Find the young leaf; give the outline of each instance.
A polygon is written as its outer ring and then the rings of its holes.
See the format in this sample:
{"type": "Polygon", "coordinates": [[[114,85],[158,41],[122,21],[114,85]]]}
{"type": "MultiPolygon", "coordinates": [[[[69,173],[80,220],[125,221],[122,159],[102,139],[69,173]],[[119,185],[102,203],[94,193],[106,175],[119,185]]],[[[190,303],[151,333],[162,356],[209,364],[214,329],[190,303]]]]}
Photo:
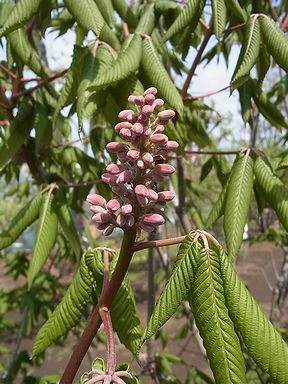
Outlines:
{"type": "Polygon", "coordinates": [[[26,65],[36,74],[40,76],[44,75],[44,70],[41,63],[41,59],[37,51],[33,47],[29,41],[26,32],[23,28],[20,28],[15,31],[11,33],[6,37],[8,41],[11,46],[12,50],[16,57],[19,57],[21,63],[26,65]]]}
{"type": "Polygon", "coordinates": [[[270,165],[259,156],[255,162],[254,171],[256,179],[261,190],[265,198],[273,208],[275,210],[280,221],[286,230],[288,231],[288,188],[273,172],[270,165]]]}
{"type": "Polygon", "coordinates": [[[206,226],[209,227],[217,220],[223,215],[224,211],[226,194],[227,194],[227,190],[229,183],[229,181],[227,181],[226,185],[223,187],[218,198],[214,204],[210,212],[209,213],[206,223],[206,226]]]}
{"type": "Polygon", "coordinates": [[[261,39],[260,32],[260,28],[258,18],[255,16],[250,18],[247,24],[246,29],[245,43],[242,46],[236,67],[233,75],[231,81],[231,85],[233,89],[237,88],[244,83],[247,79],[252,68],[256,63],[258,59],[260,48],[260,43],[261,39]]]}
{"type": "Polygon", "coordinates": [[[244,21],[248,20],[247,19],[247,15],[243,8],[239,3],[238,0],[228,0],[227,3],[227,5],[236,16],[244,21]]]}
{"type": "Polygon", "coordinates": [[[247,221],[248,212],[253,188],[253,160],[250,156],[248,150],[246,153],[240,154],[238,158],[236,159],[231,171],[231,175],[227,189],[225,202],[224,215],[224,228],[228,253],[230,258],[234,259],[242,244],[244,227],[247,221]]]}
{"type": "Polygon", "coordinates": [[[139,349],[144,342],[155,334],[172,316],[183,301],[186,300],[191,289],[192,284],[194,284],[192,261],[195,256],[194,244],[191,235],[187,235],[181,245],[178,252],[177,257],[173,271],[158,299],[152,315],[148,323],[141,341],[141,345],[139,345],[139,349]]]}
{"type": "Polygon", "coordinates": [[[145,7],[144,11],[139,21],[135,30],[135,33],[140,33],[148,35],[152,35],[151,34],[154,28],[156,20],[155,15],[154,8],[154,4],[147,4],[145,7]]]}
{"type": "Polygon", "coordinates": [[[213,27],[215,35],[219,41],[219,39],[220,39],[224,30],[226,22],[226,15],[227,11],[226,10],[225,1],[223,0],[212,0],[212,7],[213,27]]]}
{"type": "Polygon", "coordinates": [[[107,71],[101,73],[101,75],[97,77],[95,81],[89,86],[89,90],[98,90],[106,88],[109,85],[114,84],[127,77],[131,74],[135,72],[139,67],[142,52],[141,51],[142,44],[140,35],[135,34],[128,38],[129,43],[126,49],[121,51],[117,59],[110,66],[107,71]]]}
{"type": "Polygon", "coordinates": [[[48,257],[54,244],[56,238],[57,228],[57,216],[55,208],[55,200],[54,196],[52,192],[47,192],[43,199],[40,211],[39,220],[37,231],[36,239],[33,251],[32,256],[27,275],[28,283],[28,288],[30,289],[32,285],[34,279],[37,274],[38,273],[48,257]]]}
{"type": "Polygon", "coordinates": [[[134,14],[130,6],[129,7],[126,1],[127,0],[112,0],[113,5],[115,9],[121,18],[126,22],[127,22],[128,26],[135,28],[138,22],[137,16],[134,14]]]}
{"type": "Polygon", "coordinates": [[[113,27],[113,26],[115,23],[115,18],[113,6],[111,0],[97,0],[97,5],[104,19],[109,27],[113,27]]]}
{"type": "Polygon", "coordinates": [[[80,266],[64,296],[51,315],[38,332],[33,345],[32,356],[35,356],[43,352],[55,341],[59,338],[64,335],[78,323],[87,304],[91,301],[91,297],[93,281],[89,270],[85,262],[86,258],[86,254],[84,254],[81,259],[80,266]]]}
{"type": "Polygon", "coordinates": [[[269,374],[276,383],[283,384],[288,383],[288,349],[287,345],[283,340],[249,292],[244,284],[240,279],[234,269],[228,257],[222,249],[219,254],[220,258],[220,264],[221,276],[224,284],[225,300],[231,318],[235,324],[242,337],[250,355],[261,369],[269,374]]]}
{"type": "Polygon", "coordinates": [[[178,16],[166,32],[163,38],[163,41],[166,41],[172,37],[187,26],[191,24],[193,28],[191,29],[190,34],[195,29],[202,14],[203,9],[206,1],[204,0],[188,0],[188,1],[178,16]]]}
{"type": "Polygon", "coordinates": [[[287,38],[283,32],[276,26],[274,21],[272,21],[268,16],[260,15],[259,18],[261,34],[269,52],[273,57],[278,65],[282,68],[288,73],[288,42],[287,38]]]}
{"type": "Polygon", "coordinates": [[[98,38],[105,23],[105,21],[95,1],[91,0],[80,1],[76,0],[64,0],[64,3],[68,10],[74,17],[77,22],[86,29],[91,30],[95,33],[98,38]]]}
{"type": "MultiPolygon", "coordinates": [[[[135,356],[137,355],[138,347],[141,337],[143,333],[137,310],[134,294],[128,275],[127,274],[121,285],[111,307],[111,316],[113,327],[117,334],[120,340],[133,354],[135,356]]],[[[93,274],[97,286],[98,294],[100,294],[100,290],[102,286],[103,278],[103,254],[97,248],[86,253],[86,264],[93,274]]],[[[110,276],[111,276],[115,267],[117,260],[116,256],[111,260],[110,271],[110,276]]]]}
{"type": "Polygon", "coordinates": [[[152,84],[158,89],[159,93],[167,103],[179,113],[181,114],[183,110],[183,103],[179,93],[177,89],[172,81],[169,76],[165,68],[160,60],[155,48],[150,38],[145,38],[142,43],[143,50],[141,62],[146,75],[150,82],[152,84]]]}
{"type": "Polygon", "coordinates": [[[34,103],[30,97],[24,97],[22,101],[19,105],[19,109],[15,118],[11,121],[10,128],[10,134],[8,138],[4,141],[0,148],[0,169],[2,169],[11,159],[17,152],[27,137],[31,129],[31,120],[33,120],[34,107],[34,103]]]}
{"type": "Polygon", "coordinates": [[[39,212],[40,207],[42,200],[42,194],[40,193],[31,200],[13,217],[7,229],[3,231],[0,235],[0,250],[12,244],[21,234],[25,229],[37,219],[39,212]]]}
{"type": "Polygon", "coordinates": [[[245,372],[245,363],[241,348],[239,339],[235,331],[234,325],[229,315],[229,312],[225,304],[225,293],[221,276],[219,256],[219,248],[213,244],[209,244],[209,252],[202,242],[198,241],[195,245],[197,249],[197,270],[195,271],[194,280],[190,296],[190,302],[195,320],[204,344],[216,384],[229,383],[235,383],[243,384],[247,383],[245,372]]]}
{"type": "Polygon", "coordinates": [[[8,34],[13,31],[20,27],[24,26],[24,25],[37,11],[42,1],[43,0],[22,0],[15,4],[15,5],[8,17],[3,26],[0,30],[0,35],[8,34]]]}

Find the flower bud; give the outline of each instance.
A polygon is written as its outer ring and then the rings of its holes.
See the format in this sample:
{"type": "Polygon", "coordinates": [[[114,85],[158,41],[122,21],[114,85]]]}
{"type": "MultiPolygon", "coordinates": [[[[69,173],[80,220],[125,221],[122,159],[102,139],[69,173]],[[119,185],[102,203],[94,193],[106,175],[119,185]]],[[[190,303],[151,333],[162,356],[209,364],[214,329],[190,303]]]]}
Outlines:
{"type": "Polygon", "coordinates": [[[117,211],[120,207],[121,205],[118,199],[112,199],[108,201],[106,206],[108,207],[106,208],[113,212],[117,211]]]}
{"type": "Polygon", "coordinates": [[[128,227],[132,227],[135,223],[135,219],[134,216],[130,215],[127,219],[126,224],[128,227]]]}
{"type": "Polygon", "coordinates": [[[123,215],[127,215],[131,213],[132,213],[133,208],[131,204],[124,204],[121,208],[121,212],[123,215]]]}
{"type": "Polygon", "coordinates": [[[154,171],[155,173],[160,175],[167,176],[175,172],[175,168],[172,165],[168,164],[157,164],[154,169],[154,171]]]}
{"type": "Polygon", "coordinates": [[[114,153],[121,152],[127,152],[128,150],[128,146],[125,144],[118,142],[111,142],[106,145],[106,149],[110,152],[114,153]]]}
{"type": "Polygon", "coordinates": [[[92,220],[96,222],[97,223],[102,224],[107,223],[111,223],[113,219],[110,213],[96,213],[96,214],[92,216],[92,220]]]}
{"type": "Polygon", "coordinates": [[[142,155],[142,159],[145,164],[149,164],[153,163],[154,159],[152,155],[148,152],[146,152],[142,155]]]}
{"type": "Polygon", "coordinates": [[[135,191],[134,189],[136,196],[138,196],[147,197],[148,195],[148,190],[146,186],[142,184],[138,184],[135,188],[135,191]]]}
{"type": "Polygon", "coordinates": [[[159,144],[164,144],[168,142],[168,138],[165,134],[159,133],[155,134],[153,134],[150,139],[152,143],[159,144]]]}
{"type": "Polygon", "coordinates": [[[106,167],[106,171],[111,174],[114,175],[116,175],[123,171],[124,169],[123,165],[120,165],[112,163],[110,164],[106,167]]]}
{"type": "Polygon", "coordinates": [[[124,121],[122,122],[121,122],[117,124],[116,124],[114,128],[117,133],[119,133],[122,128],[130,129],[132,128],[132,124],[128,122],[124,121]]]}
{"type": "Polygon", "coordinates": [[[140,105],[140,106],[144,104],[145,102],[145,100],[143,96],[136,96],[132,95],[128,97],[128,102],[131,104],[136,105],[140,105]]]}
{"type": "Polygon", "coordinates": [[[126,128],[122,128],[119,132],[119,135],[124,139],[129,140],[132,135],[131,130],[126,128]]]}
{"type": "Polygon", "coordinates": [[[155,99],[155,100],[153,104],[155,107],[160,107],[164,105],[164,100],[160,99],[162,98],[159,98],[155,99]]]}
{"type": "Polygon", "coordinates": [[[98,205],[92,205],[90,208],[90,210],[94,213],[107,213],[107,210],[104,208],[98,205]]]}
{"type": "Polygon", "coordinates": [[[175,141],[167,141],[166,146],[165,144],[165,149],[170,150],[168,151],[172,150],[170,151],[176,150],[179,146],[179,144],[175,141]]]}
{"type": "Polygon", "coordinates": [[[158,192],[158,200],[161,201],[170,201],[174,199],[175,195],[175,193],[171,191],[160,191],[162,192],[158,192]]]}
{"type": "Polygon", "coordinates": [[[133,150],[129,150],[127,153],[127,158],[131,160],[137,160],[139,158],[140,154],[140,150],[138,149],[131,149],[133,150]]]}
{"type": "Polygon", "coordinates": [[[170,109],[166,110],[165,110],[158,113],[158,115],[157,115],[160,120],[170,120],[175,117],[175,111],[174,111],[170,109]]]}
{"type": "Polygon", "coordinates": [[[118,114],[119,119],[121,120],[125,120],[128,118],[126,117],[134,113],[133,110],[124,110],[122,111],[118,114]]]}
{"type": "Polygon", "coordinates": [[[114,231],[115,227],[114,225],[110,224],[104,229],[103,234],[104,236],[108,236],[109,235],[114,231]]]}
{"type": "Polygon", "coordinates": [[[121,214],[117,216],[116,220],[117,224],[121,227],[125,225],[127,220],[127,217],[125,215],[121,214]]]}
{"type": "Polygon", "coordinates": [[[132,131],[136,133],[137,134],[141,135],[143,133],[144,129],[143,125],[140,123],[135,123],[132,128],[132,131]]]}
{"type": "Polygon", "coordinates": [[[111,185],[115,184],[117,179],[117,176],[113,175],[112,175],[109,173],[105,173],[103,174],[102,174],[101,178],[104,183],[111,185]]]}
{"type": "Polygon", "coordinates": [[[126,170],[122,172],[121,172],[118,177],[116,181],[116,184],[121,184],[130,183],[132,179],[132,175],[131,171],[126,170]]]}
{"type": "Polygon", "coordinates": [[[146,104],[151,105],[153,105],[155,98],[154,94],[149,93],[145,96],[145,100],[144,98],[146,104]]]}
{"type": "Polygon", "coordinates": [[[153,112],[154,109],[153,106],[149,105],[144,105],[141,110],[142,114],[145,116],[150,116],[153,112]]]}
{"type": "Polygon", "coordinates": [[[90,195],[89,193],[86,199],[89,203],[95,205],[105,208],[106,203],[106,199],[100,195],[98,194],[91,193],[90,195]]]}
{"type": "Polygon", "coordinates": [[[152,201],[157,201],[158,197],[157,191],[156,193],[153,189],[150,189],[149,187],[148,192],[148,199],[152,201]]]}
{"type": "Polygon", "coordinates": [[[154,213],[153,214],[149,213],[151,214],[145,214],[142,219],[143,223],[143,224],[153,226],[161,225],[165,223],[165,220],[162,215],[154,213]]]}
{"type": "Polygon", "coordinates": [[[151,94],[156,95],[157,93],[157,88],[153,87],[148,88],[146,91],[145,89],[144,96],[146,96],[147,94],[151,94]]]}

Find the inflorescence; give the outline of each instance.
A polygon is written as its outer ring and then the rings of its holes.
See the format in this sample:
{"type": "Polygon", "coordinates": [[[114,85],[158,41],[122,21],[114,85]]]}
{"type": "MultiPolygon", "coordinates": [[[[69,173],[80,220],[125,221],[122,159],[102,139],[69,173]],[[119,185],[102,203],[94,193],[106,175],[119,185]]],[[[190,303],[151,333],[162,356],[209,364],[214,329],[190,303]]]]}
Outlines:
{"type": "Polygon", "coordinates": [[[124,231],[134,226],[150,233],[154,231],[157,227],[165,222],[163,215],[165,204],[176,196],[171,190],[157,192],[157,182],[163,181],[176,170],[173,166],[164,162],[169,151],[175,151],[179,144],[175,141],[170,141],[164,133],[165,126],[175,116],[175,112],[169,109],[159,112],[155,118],[154,108],[163,106],[164,100],[156,98],[157,90],[154,86],[145,91],[143,96],[129,96],[128,102],[137,107],[137,112],[129,109],[121,111],[118,116],[121,121],[115,126],[115,130],[126,143],[120,142],[109,142],[106,147],[108,151],[117,155],[117,162],[107,165],[106,172],[102,176],[102,181],[109,185],[116,196],[108,201],[99,194],[89,194],[86,199],[91,205],[91,209],[94,214],[92,220],[96,222],[97,228],[107,235],[111,234],[116,227],[121,227],[124,231]]]}

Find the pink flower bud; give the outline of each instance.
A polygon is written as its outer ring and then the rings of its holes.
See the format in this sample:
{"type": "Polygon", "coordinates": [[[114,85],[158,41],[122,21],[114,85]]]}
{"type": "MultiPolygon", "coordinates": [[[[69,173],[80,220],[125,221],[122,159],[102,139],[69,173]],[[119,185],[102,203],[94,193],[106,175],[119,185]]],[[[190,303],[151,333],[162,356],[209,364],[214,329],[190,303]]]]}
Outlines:
{"type": "Polygon", "coordinates": [[[152,131],[149,127],[148,129],[145,130],[144,133],[145,136],[148,137],[151,135],[152,131]]]}
{"type": "Polygon", "coordinates": [[[149,164],[153,163],[154,159],[152,155],[148,152],[146,152],[142,155],[142,159],[145,164],[149,164]]]}
{"type": "Polygon", "coordinates": [[[131,213],[132,213],[133,208],[131,204],[124,204],[121,208],[121,212],[123,215],[127,215],[131,213]]]}
{"type": "Polygon", "coordinates": [[[89,203],[95,205],[100,206],[104,208],[105,208],[106,202],[105,198],[98,194],[91,193],[90,195],[89,193],[86,199],[89,203]]]}
{"type": "Polygon", "coordinates": [[[153,104],[155,107],[160,107],[164,105],[164,100],[160,99],[162,98],[159,98],[155,99],[155,100],[153,104]]]}
{"type": "Polygon", "coordinates": [[[111,223],[113,219],[110,213],[96,213],[96,214],[92,216],[92,220],[96,222],[97,223],[102,224],[107,223],[111,223]]]}
{"type": "Polygon", "coordinates": [[[164,132],[165,128],[165,126],[163,125],[157,125],[157,127],[155,129],[155,133],[158,132],[156,133],[160,133],[164,132]]]}
{"type": "Polygon", "coordinates": [[[110,152],[114,153],[121,152],[127,152],[128,150],[128,146],[125,144],[118,142],[111,142],[106,145],[106,149],[110,152]]]}
{"type": "Polygon", "coordinates": [[[171,174],[175,172],[175,168],[172,165],[168,164],[157,164],[154,169],[154,172],[160,175],[166,176],[171,174]]]}
{"type": "Polygon", "coordinates": [[[118,199],[112,199],[107,202],[107,209],[108,209],[113,212],[117,211],[120,207],[121,205],[118,199]]]}
{"type": "Polygon", "coordinates": [[[112,175],[109,173],[105,173],[103,174],[102,174],[101,178],[104,183],[111,185],[115,184],[117,179],[117,176],[113,175],[112,175]]]}
{"type": "Polygon", "coordinates": [[[127,153],[127,158],[131,160],[137,160],[139,158],[140,154],[140,150],[138,149],[131,149],[133,150],[129,150],[127,153]]]}
{"type": "Polygon", "coordinates": [[[168,141],[165,146],[165,149],[170,150],[172,151],[177,149],[179,146],[179,144],[175,141],[168,141]]]}
{"type": "Polygon", "coordinates": [[[137,163],[137,167],[141,169],[144,169],[145,167],[145,162],[144,164],[143,160],[138,160],[137,163]]]}
{"type": "Polygon", "coordinates": [[[153,226],[161,225],[165,223],[165,220],[162,215],[154,213],[153,214],[149,213],[151,214],[145,214],[142,219],[143,223],[143,224],[153,226]]]}
{"type": "Polygon", "coordinates": [[[122,138],[127,140],[128,138],[129,140],[132,135],[131,130],[126,128],[122,128],[119,132],[119,134],[122,138]]]}
{"type": "Polygon", "coordinates": [[[135,219],[134,216],[130,215],[127,219],[126,224],[128,227],[132,227],[135,223],[135,219]]]}
{"type": "Polygon", "coordinates": [[[114,128],[117,133],[119,133],[121,129],[125,128],[126,129],[130,129],[132,128],[132,124],[128,122],[122,121],[124,122],[121,122],[117,124],[116,124],[114,128]]]}
{"type": "Polygon", "coordinates": [[[170,201],[174,199],[175,195],[175,193],[171,191],[162,191],[158,193],[158,200],[161,201],[170,201]]]}
{"type": "Polygon", "coordinates": [[[142,184],[138,184],[135,188],[134,190],[136,195],[144,197],[147,197],[148,195],[148,190],[146,186],[142,184]]]}
{"type": "Polygon", "coordinates": [[[116,175],[123,171],[124,169],[123,165],[120,165],[112,163],[113,164],[109,164],[106,168],[106,171],[111,174],[114,175],[116,175]]]}
{"type": "Polygon", "coordinates": [[[149,105],[144,105],[141,110],[142,114],[146,116],[150,116],[153,112],[154,109],[153,106],[149,105]]]}
{"type": "Polygon", "coordinates": [[[132,124],[136,123],[139,115],[138,113],[132,113],[128,115],[126,119],[128,119],[126,120],[132,124]]]}
{"type": "Polygon", "coordinates": [[[108,236],[109,235],[114,231],[115,227],[114,225],[110,224],[104,229],[103,234],[104,236],[108,236]]]}
{"type": "Polygon", "coordinates": [[[156,95],[157,93],[157,88],[153,87],[148,88],[146,91],[145,89],[144,96],[146,96],[147,94],[151,94],[156,95]]]}
{"type": "Polygon", "coordinates": [[[119,119],[121,120],[125,120],[128,118],[126,117],[134,113],[133,110],[124,110],[122,111],[118,114],[119,119]]]}
{"type": "Polygon", "coordinates": [[[150,189],[149,187],[148,192],[148,199],[152,201],[157,201],[158,197],[157,191],[156,193],[153,189],[150,189]]]}
{"type": "Polygon", "coordinates": [[[149,116],[151,115],[146,115],[142,113],[140,115],[139,113],[138,119],[137,119],[139,123],[145,124],[149,119],[149,116]]]}
{"type": "Polygon", "coordinates": [[[90,210],[94,213],[107,213],[107,210],[104,208],[98,205],[92,205],[90,208],[90,210]]]}
{"type": "Polygon", "coordinates": [[[140,123],[135,123],[132,128],[132,131],[136,133],[137,134],[142,134],[144,129],[143,125],[140,123]]]}
{"type": "Polygon", "coordinates": [[[117,224],[121,227],[125,225],[127,220],[127,217],[124,215],[121,214],[117,216],[116,220],[117,224]]]}
{"type": "Polygon", "coordinates": [[[131,104],[136,105],[140,105],[140,106],[144,104],[145,100],[143,96],[138,96],[130,95],[128,98],[128,102],[131,104]]]}
{"type": "Polygon", "coordinates": [[[165,134],[159,133],[157,134],[153,134],[150,139],[152,143],[159,144],[164,144],[168,142],[168,138],[165,134]]]}
{"type": "Polygon", "coordinates": [[[150,233],[154,232],[156,228],[157,227],[146,225],[142,223],[141,226],[141,227],[145,232],[150,233]]]}
{"type": "Polygon", "coordinates": [[[157,115],[160,120],[170,120],[175,117],[175,111],[174,111],[170,109],[166,110],[165,110],[158,113],[158,115],[157,115]]]}
{"type": "Polygon", "coordinates": [[[126,170],[122,172],[121,172],[118,177],[116,181],[117,184],[121,184],[130,183],[132,180],[132,175],[131,171],[126,170]]]}
{"type": "Polygon", "coordinates": [[[145,103],[149,105],[153,105],[155,98],[154,94],[148,93],[145,97],[145,103]]]}
{"type": "Polygon", "coordinates": [[[117,156],[120,162],[124,163],[127,159],[127,152],[119,152],[118,151],[117,156]]]}

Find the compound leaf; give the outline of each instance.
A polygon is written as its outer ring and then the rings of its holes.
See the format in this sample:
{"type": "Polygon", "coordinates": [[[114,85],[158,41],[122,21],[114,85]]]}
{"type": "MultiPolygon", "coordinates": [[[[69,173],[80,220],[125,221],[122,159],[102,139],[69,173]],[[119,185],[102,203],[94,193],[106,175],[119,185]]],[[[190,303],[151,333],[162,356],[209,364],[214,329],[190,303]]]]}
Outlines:
{"type": "Polygon", "coordinates": [[[249,155],[248,151],[239,155],[232,168],[226,195],[224,213],[224,229],[229,257],[233,259],[236,255],[242,243],[244,227],[247,221],[248,212],[253,188],[253,160],[249,155]]]}
{"type": "Polygon", "coordinates": [[[266,200],[270,205],[275,210],[280,221],[286,230],[288,230],[288,189],[286,185],[274,174],[270,165],[259,156],[255,162],[254,171],[257,182],[260,189],[266,200]]]}
{"type": "Polygon", "coordinates": [[[30,289],[32,285],[34,279],[37,274],[45,262],[49,255],[55,242],[57,230],[57,216],[55,206],[55,198],[53,193],[50,191],[44,195],[40,211],[36,239],[33,251],[32,256],[27,275],[28,283],[28,288],[30,289]]]}
{"type": "Polygon", "coordinates": [[[25,229],[37,219],[42,200],[42,194],[40,193],[31,200],[14,216],[9,225],[7,229],[3,231],[0,235],[0,250],[12,244],[21,234],[25,229]]]}
{"type": "Polygon", "coordinates": [[[0,31],[0,35],[8,34],[12,32],[18,28],[23,26],[37,11],[42,1],[43,0],[22,0],[15,4],[15,5],[4,24],[0,31]]]}
{"type": "Polygon", "coordinates": [[[257,303],[250,294],[245,285],[240,279],[234,269],[229,259],[222,249],[220,252],[220,266],[222,279],[224,284],[225,300],[230,316],[241,335],[249,353],[258,365],[273,378],[277,384],[284,384],[288,382],[288,349],[287,345],[268,319],[257,303]]]}
{"type": "Polygon", "coordinates": [[[181,114],[183,110],[183,103],[179,93],[177,89],[168,74],[160,59],[151,39],[149,38],[145,38],[142,43],[143,43],[143,50],[141,62],[146,75],[150,82],[152,84],[157,88],[160,94],[167,103],[179,113],[181,114]]]}
{"type": "Polygon", "coordinates": [[[245,372],[245,363],[241,348],[239,339],[234,328],[234,324],[230,317],[225,302],[225,294],[221,274],[219,256],[219,247],[210,243],[208,251],[201,240],[196,242],[197,254],[197,270],[195,271],[194,280],[191,292],[190,303],[195,320],[204,344],[216,384],[229,383],[235,383],[243,384],[247,383],[245,372]]]}
{"type": "Polygon", "coordinates": [[[90,271],[85,263],[86,258],[85,253],[81,259],[80,266],[71,283],[66,293],[49,318],[40,329],[37,335],[33,346],[32,355],[35,356],[46,350],[50,345],[60,337],[64,335],[78,323],[87,304],[91,301],[91,297],[93,281],[90,271]]]}

